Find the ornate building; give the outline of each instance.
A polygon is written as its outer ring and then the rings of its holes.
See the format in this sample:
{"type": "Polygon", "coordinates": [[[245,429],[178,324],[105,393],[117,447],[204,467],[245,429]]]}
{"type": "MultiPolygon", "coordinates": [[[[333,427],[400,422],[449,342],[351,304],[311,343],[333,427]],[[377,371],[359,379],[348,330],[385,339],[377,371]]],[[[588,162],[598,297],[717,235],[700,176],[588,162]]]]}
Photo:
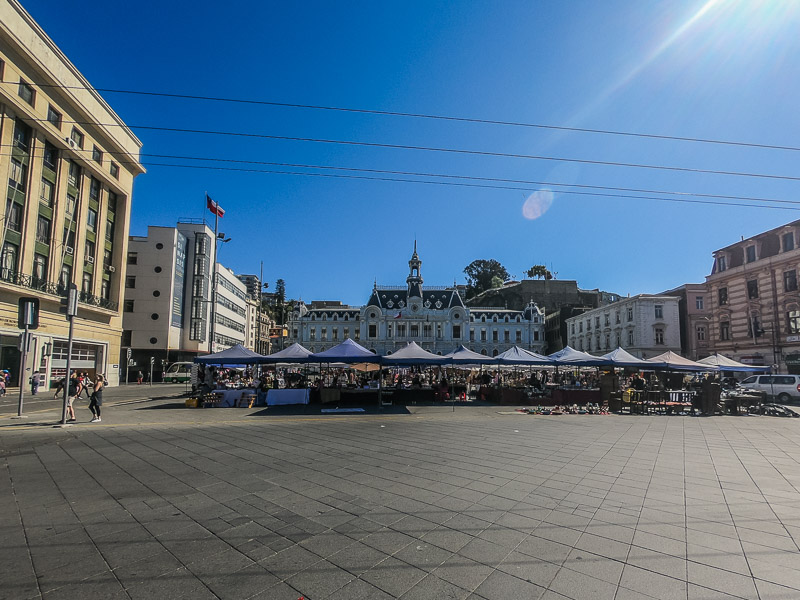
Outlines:
{"type": "Polygon", "coordinates": [[[367,304],[361,307],[345,306],[338,303],[314,303],[310,306],[300,303],[291,312],[289,328],[290,342],[298,342],[310,350],[319,352],[350,338],[379,354],[390,354],[413,340],[426,350],[438,354],[447,354],[461,344],[479,353],[494,356],[515,345],[541,353],[545,346],[544,323],[544,311],[531,302],[521,310],[490,307],[467,307],[455,285],[442,287],[424,287],[421,272],[421,262],[415,244],[405,286],[382,286],[374,285],[367,304]]]}

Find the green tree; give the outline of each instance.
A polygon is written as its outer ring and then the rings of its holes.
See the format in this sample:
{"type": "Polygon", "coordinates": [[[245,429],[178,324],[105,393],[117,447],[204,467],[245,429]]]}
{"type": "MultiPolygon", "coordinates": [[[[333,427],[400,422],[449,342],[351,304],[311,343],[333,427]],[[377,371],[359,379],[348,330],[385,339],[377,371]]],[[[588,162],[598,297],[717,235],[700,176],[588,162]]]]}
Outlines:
{"type": "Polygon", "coordinates": [[[527,277],[539,279],[543,278],[548,280],[553,278],[552,273],[547,269],[545,265],[535,265],[528,269],[525,273],[527,277]]]}
{"type": "Polygon", "coordinates": [[[501,286],[504,282],[510,280],[510,275],[504,266],[494,259],[486,260],[480,259],[472,262],[463,270],[467,277],[467,290],[466,297],[470,298],[484,291],[492,288],[501,286]]]}

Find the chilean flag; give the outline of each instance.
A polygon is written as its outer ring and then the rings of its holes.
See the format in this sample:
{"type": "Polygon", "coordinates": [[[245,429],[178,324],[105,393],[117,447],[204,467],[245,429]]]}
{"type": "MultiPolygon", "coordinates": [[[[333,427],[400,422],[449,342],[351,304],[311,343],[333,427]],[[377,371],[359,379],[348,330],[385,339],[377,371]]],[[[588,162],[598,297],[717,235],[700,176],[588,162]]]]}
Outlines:
{"type": "Polygon", "coordinates": [[[210,196],[206,195],[207,203],[207,208],[214,214],[221,218],[224,217],[225,212],[224,209],[212,200],[210,196]]]}
{"type": "Polygon", "coordinates": [[[400,313],[399,311],[398,314],[393,318],[398,319],[400,319],[402,315],[401,311],[400,313]]]}

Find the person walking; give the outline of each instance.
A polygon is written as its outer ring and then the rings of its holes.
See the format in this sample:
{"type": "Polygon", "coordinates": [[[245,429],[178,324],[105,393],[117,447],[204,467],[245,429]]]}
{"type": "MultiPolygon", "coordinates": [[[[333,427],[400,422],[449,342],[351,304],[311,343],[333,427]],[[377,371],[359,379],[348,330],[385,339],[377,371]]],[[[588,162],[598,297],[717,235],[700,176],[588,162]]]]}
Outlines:
{"type": "Polygon", "coordinates": [[[83,372],[79,378],[81,385],[81,391],[78,397],[81,397],[85,391],[87,399],[91,400],[91,394],[89,388],[92,383],[87,372],[83,372]]]}
{"type": "Polygon", "coordinates": [[[33,373],[30,379],[31,391],[32,395],[37,395],[40,384],[40,376],[38,370],[33,372],[33,373]]]}
{"type": "Polygon", "coordinates": [[[73,405],[74,402],[80,394],[81,386],[77,372],[73,372],[70,377],[68,384],[67,396],[68,394],[67,411],[68,417],[67,422],[76,422],[76,417],[73,405]]]}
{"type": "Polygon", "coordinates": [[[140,385],[142,384],[144,375],[143,376],[143,372],[140,370],[139,369],[137,376],[137,384],[140,385]]]}
{"type": "Polygon", "coordinates": [[[94,391],[92,392],[90,401],[89,408],[93,415],[91,422],[101,422],[101,415],[102,397],[104,385],[104,376],[98,373],[94,386],[94,391]]]}

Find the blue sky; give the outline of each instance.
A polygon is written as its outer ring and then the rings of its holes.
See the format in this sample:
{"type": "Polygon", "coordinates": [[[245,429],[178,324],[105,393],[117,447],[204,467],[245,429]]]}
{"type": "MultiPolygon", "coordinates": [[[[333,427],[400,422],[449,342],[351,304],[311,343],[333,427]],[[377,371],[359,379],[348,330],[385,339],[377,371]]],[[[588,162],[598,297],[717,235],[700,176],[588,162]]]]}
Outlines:
{"type": "MultiPolygon", "coordinates": [[[[23,4],[95,87],[213,96],[430,114],[793,146],[800,145],[796,100],[800,76],[800,3],[791,0],[581,1],[347,3],[207,2],[137,2],[134,11],[128,3],[84,0],[79,12],[69,3],[23,0],[23,4]]],[[[220,228],[232,238],[220,260],[238,272],[257,273],[263,259],[265,280],[286,279],[288,296],[365,303],[372,284],[404,284],[413,241],[417,239],[426,284],[464,283],[463,268],[474,259],[497,259],[518,279],[530,265],[544,263],[562,279],[576,279],[580,286],[628,294],[662,291],[686,282],[700,282],[710,271],[712,250],[800,217],[797,211],[570,195],[544,185],[523,185],[528,191],[152,166],[135,184],[131,234],[144,235],[147,225],[171,225],[183,217],[208,217],[203,200],[206,190],[227,212],[220,228]],[[522,208],[531,194],[553,202],[539,218],[526,219],[522,208]]],[[[202,129],[370,142],[797,176],[798,152],[691,143],[517,127],[105,93],[110,105],[131,125],[202,129]]],[[[149,154],[320,165],[797,200],[800,182],[539,160],[155,131],[134,128],[149,154]]],[[[266,169],[278,167],[144,157],[142,161],[266,169]]]]}

